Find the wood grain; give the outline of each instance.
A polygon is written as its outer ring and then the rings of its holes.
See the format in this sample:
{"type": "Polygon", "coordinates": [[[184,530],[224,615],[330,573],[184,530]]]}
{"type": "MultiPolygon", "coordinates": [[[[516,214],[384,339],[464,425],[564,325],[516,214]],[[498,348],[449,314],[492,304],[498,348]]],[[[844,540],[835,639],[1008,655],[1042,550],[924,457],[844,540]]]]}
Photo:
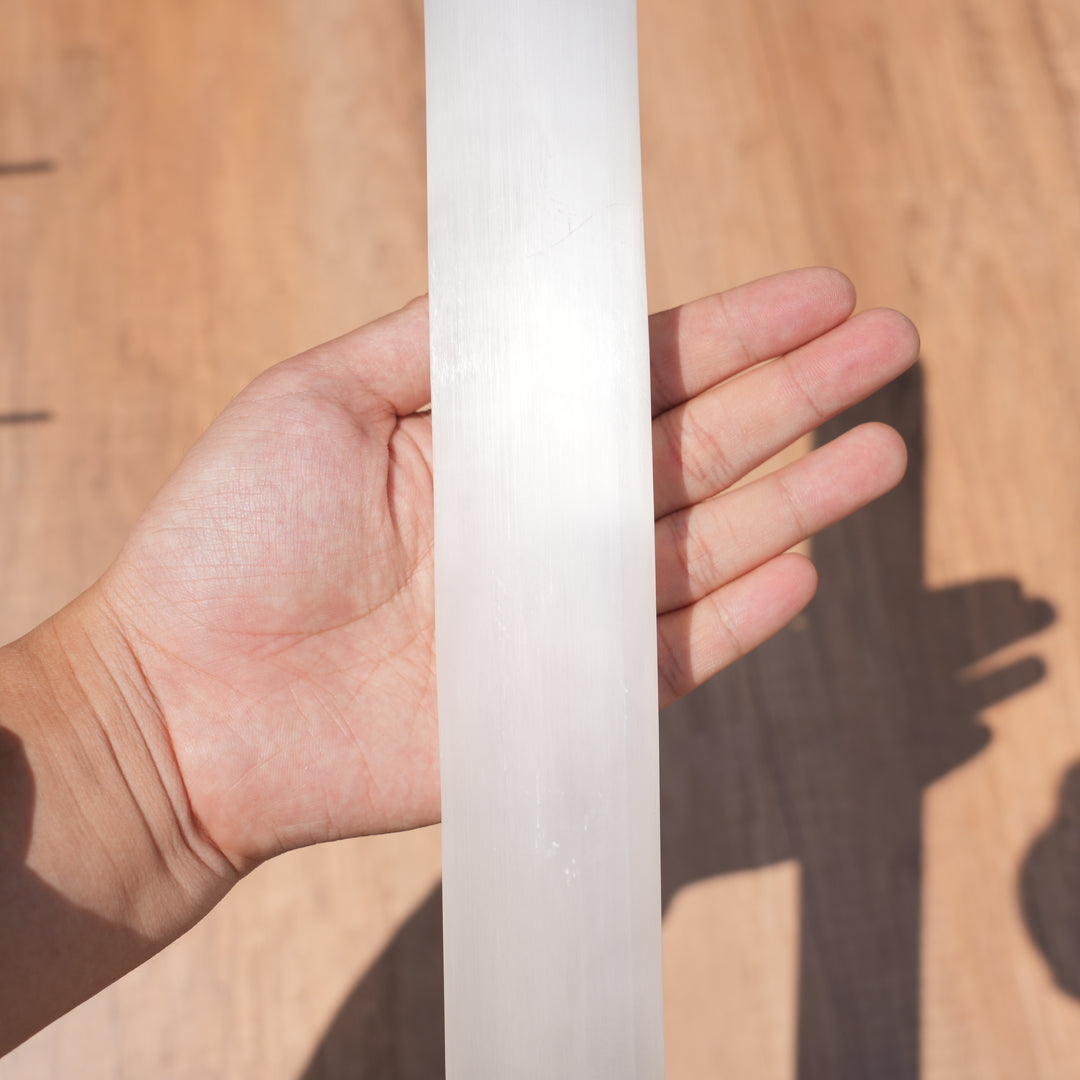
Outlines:
{"type": "MultiPolygon", "coordinates": [[[[1080,532],[1080,300],[1080,13],[1070,0],[921,0],[876,6],[849,0],[641,0],[642,106],[651,303],[655,309],[791,265],[830,262],[854,277],[864,306],[887,303],[911,314],[924,334],[921,369],[859,410],[898,423],[913,449],[910,476],[895,495],[814,543],[823,588],[807,615],[768,646],[667,713],[663,739],[668,1062],[672,1079],[1065,1080],[1080,1055],[1080,563],[1074,551],[1080,532]]],[[[267,364],[400,304],[425,288],[422,6],[417,0],[116,4],[100,0],[0,0],[0,635],[13,638],[87,585],[109,561],[144,502],[227,398],[267,364]]],[[[259,870],[180,943],[0,1062],[2,1080],[136,1076],[434,1080],[442,1065],[436,830],[302,851],[259,870]]]]}

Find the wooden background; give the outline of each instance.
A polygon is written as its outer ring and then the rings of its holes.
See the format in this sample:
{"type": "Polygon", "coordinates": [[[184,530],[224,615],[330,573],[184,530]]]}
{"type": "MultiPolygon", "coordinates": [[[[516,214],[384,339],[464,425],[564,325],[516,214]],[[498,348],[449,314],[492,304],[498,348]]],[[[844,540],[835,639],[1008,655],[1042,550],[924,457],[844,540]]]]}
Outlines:
{"type": "MultiPolygon", "coordinates": [[[[808,613],[772,643],[664,716],[665,953],[669,1074],[672,1080],[1001,1080],[1073,1078],[1080,1069],[1080,446],[1080,9],[1073,0],[641,0],[642,111],[651,303],[655,309],[788,266],[829,262],[855,278],[863,305],[890,304],[912,315],[924,335],[922,368],[859,411],[897,422],[913,447],[910,477],[895,495],[814,543],[823,587],[808,613]]],[[[421,0],[0,0],[0,635],[10,639],[62,604],[104,569],[147,498],[228,398],[267,364],[372,318],[425,290],[423,41],[421,0]]],[[[180,943],[0,1062],[2,1080],[247,1077],[263,1080],[432,1080],[442,1074],[437,830],[302,851],[260,869],[180,943]]]]}

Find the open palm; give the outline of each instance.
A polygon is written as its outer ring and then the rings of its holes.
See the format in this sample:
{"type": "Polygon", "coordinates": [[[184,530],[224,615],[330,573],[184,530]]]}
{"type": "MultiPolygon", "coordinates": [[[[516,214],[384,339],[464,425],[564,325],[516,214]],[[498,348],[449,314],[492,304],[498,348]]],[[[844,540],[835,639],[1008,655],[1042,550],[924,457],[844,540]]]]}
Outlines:
{"type": "MultiPolygon", "coordinates": [[[[175,755],[192,812],[210,838],[240,871],[282,850],[337,837],[410,827],[438,820],[439,798],[433,628],[431,416],[418,411],[429,399],[426,302],[418,300],[397,313],[273,368],[252,383],[209,428],[146,511],[101,587],[144,674],[175,755]]],[[[810,563],[786,549],[890,488],[904,471],[904,447],[895,432],[878,424],[857,429],[778,473],[732,489],[747,472],[832,415],[875,390],[915,360],[919,342],[910,322],[893,312],[874,310],[849,319],[855,296],[847,280],[832,270],[785,273],[654,317],[651,322],[661,705],[675,699],[781,628],[811,598],[816,580],[810,563]]]]}

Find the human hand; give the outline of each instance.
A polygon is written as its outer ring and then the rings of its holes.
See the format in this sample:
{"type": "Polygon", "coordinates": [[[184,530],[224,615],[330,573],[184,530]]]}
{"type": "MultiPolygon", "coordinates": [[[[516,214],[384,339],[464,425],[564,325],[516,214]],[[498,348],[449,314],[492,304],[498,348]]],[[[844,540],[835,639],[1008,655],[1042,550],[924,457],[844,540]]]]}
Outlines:
{"type": "MultiPolygon", "coordinates": [[[[429,400],[426,301],[420,300],[379,321],[272,368],[253,382],[210,427],[144,513],[115,564],[92,592],[126,640],[155,704],[143,718],[171,746],[189,810],[215,847],[241,872],[283,850],[333,838],[412,827],[439,819],[439,793],[433,630],[431,415],[416,412],[429,400]]],[[[872,311],[850,318],[855,292],[842,274],[819,269],[785,273],[658,315],[651,320],[660,704],[674,700],[782,628],[811,598],[817,581],[810,562],[786,549],[893,487],[903,473],[906,452],[897,433],[881,425],[865,425],[772,475],[730,491],[748,472],[823,421],[882,386],[916,360],[919,339],[910,323],[896,312],[872,311]]]]}

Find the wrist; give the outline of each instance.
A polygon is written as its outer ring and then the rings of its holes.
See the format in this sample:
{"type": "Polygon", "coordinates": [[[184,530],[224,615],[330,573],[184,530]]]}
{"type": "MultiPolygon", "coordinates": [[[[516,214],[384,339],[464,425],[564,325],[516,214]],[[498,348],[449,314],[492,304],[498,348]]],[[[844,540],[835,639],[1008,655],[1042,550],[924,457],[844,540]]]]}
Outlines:
{"type": "Polygon", "coordinates": [[[188,808],[183,785],[152,693],[105,602],[92,590],[22,639],[0,650],[0,730],[6,741],[0,752],[0,812],[0,968],[6,971],[0,990],[0,1052],[102,988],[176,938],[212,908],[237,878],[230,865],[201,833],[188,808]]]}
{"type": "Polygon", "coordinates": [[[43,692],[53,697],[55,712],[44,724],[46,733],[68,745],[62,762],[72,791],[79,794],[80,812],[105,848],[118,848],[121,835],[129,841],[127,851],[111,851],[119,869],[126,869],[156,894],[139,929],[152,935],[160,922],[191,924],[191,899],[207,897],[206,911],[237,879],[233,867],[203,832],[192,813],[158,702],[109,604],[95,586],[19,642],[43,692]],[[160,888],[176,902],[177,911],[171,914],[161,908],[173,907],[166,895],[156,896],[160,888]],[[145,857],[152,848],[154,865],[145,857]]]}

